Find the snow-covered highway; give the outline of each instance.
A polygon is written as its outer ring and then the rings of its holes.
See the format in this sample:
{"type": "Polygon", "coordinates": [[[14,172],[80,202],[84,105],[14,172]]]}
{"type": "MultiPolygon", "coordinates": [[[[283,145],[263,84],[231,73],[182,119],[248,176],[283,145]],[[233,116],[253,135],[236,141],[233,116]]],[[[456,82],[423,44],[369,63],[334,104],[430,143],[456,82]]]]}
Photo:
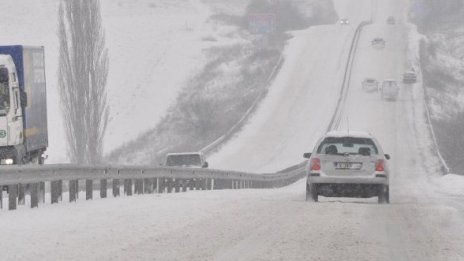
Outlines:
{"type": "Polygon", "coordinates": [[[307,30],[297,32],[286,48],[284,65],[271,88],[267,97],[259,107],[256,113],[249,123],[237,137],[223,147],[219,152],[208,159],[212,167],[255,172],[266,172],[277,171],[301,162],[302,152],[312,148],[319,137],[324,134],[335,110],[339,95],[348,56],[355,30],[359,23],[370,19],[372,0],[362,0],[355,3],[351,1],[341,0],[334,3],[340,17],[348,17],[352,23],[346,27],[337,24],[312,27],[307,30]]]}
{"type": "Polygon", "coordinates": [[[391,205],[377,205],[377,199],[351,199],[321,198],[319,203],[305,202],[305,180],[281,189],[253,190],[196,191],[180,194],[158,194],[57,205],[0,213],[0,260],[457,260],[464,260],[464,193],[453,195],[448,191],[449,187],[438,175],[439,163],[435,156],[426,120],[421,85],[403,86],[397,102],[382,101],[377,93],[366,93],[361,90],[361,81],[367,77],[400,79],[402,72],[417,61],[411,60],[416,50],[410,41],[414,33],[405,18],[408,1],[398,0],[357,1],[335,0],[340,17],[348,17],[353,23],[349,26],[332,25],[314,27],[302,32],[298,32],[287,48],[286,61],[268,96],[244,130],[212,158],[211,165],[223,168],[250,171],[274,171],[302,161],[302,152],[310,151],[317,138],[324,132],[335,108],[349,46],[356,24],[371,17],[371,10],[365,7],[374,3],[374,23],[365,27],[362,32],[352,70],[350,89],[340,127],[368,131],[378,138],[387,153],[392,154],[391,205]],[[385,49],[372,49],[371,40],[379,35],[387,40],[385,49]],[[397,17],[397,25],[388,25],[384,22],[389,15],[397,17]]]}

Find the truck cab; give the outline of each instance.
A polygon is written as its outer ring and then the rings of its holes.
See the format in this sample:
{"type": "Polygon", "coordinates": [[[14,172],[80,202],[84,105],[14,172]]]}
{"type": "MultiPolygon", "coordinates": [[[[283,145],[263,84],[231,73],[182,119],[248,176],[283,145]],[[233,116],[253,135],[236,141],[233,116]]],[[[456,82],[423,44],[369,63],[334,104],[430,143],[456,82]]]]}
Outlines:
{"type": "Polygon", "coordinates": [[[0,164],[12,164],[18,161],[17,156],[18,156],[16,150],[22,150],[18,146],[23,145],[23,126],[19,84],[17,77],[16,68],[10,55],[0,55],[0,159],[0,164]]]}
{"type": "Polygon", "coordinates": [[[43,164],[44,159],[43,154],[48,146],[47,110],[46,103],[46,90],[45,71],[44,48],[40,46],[31,46],[14,45],[10,46],[0,46],[0,165],[6,165],[32,163],[43,164]]]}

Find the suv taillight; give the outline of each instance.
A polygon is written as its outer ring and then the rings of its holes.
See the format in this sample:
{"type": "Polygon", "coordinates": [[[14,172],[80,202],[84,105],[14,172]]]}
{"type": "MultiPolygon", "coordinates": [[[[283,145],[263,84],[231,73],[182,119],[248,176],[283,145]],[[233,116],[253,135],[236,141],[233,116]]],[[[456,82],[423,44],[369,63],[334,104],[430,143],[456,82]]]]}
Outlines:
{"type": "Polygon", "coordinates": [[[380,159],[376,161],[375,164],[375,171],[380,172],[381,172],[385,171],[384,164],[384,160],[382,159],[380,159]]]}
{"type": "Polygon", "coordinates": [[[312,158],[310,164],[310,171],[317,171],[321,170],[321,168],[320,159],[318,158],[312,158]]]}

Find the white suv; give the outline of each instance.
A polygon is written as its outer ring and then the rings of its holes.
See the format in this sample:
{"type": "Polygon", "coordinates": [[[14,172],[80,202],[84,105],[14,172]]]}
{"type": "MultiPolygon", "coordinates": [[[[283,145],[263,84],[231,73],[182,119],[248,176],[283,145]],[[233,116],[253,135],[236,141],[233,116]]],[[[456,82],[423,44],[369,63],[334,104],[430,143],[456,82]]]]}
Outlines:
{"type": "Polygon", "coordinates": [[[318,195],[329,197],[354,197],[361,198],[378,197],[378,203],[389,203],[389,168],[387,162],[390,158],[389,154],[385,154],[377,140],[368,133],[347,131],[341,132],[336,132],[330,132],[323,136],[317,143],[312,153],[305,153],[304,157],[309,159],[306,168],[307,175],[306,196],[306,200],[318,201],[318,195]]]}
{"type": "Polygon", "coordinates": [[[380,89],[381,98],[385,100],[397,100],[398,97],[400,92],[400,89],[396,80],[392,79],[387,79],[383,81],[381,86],[380,89]]]}

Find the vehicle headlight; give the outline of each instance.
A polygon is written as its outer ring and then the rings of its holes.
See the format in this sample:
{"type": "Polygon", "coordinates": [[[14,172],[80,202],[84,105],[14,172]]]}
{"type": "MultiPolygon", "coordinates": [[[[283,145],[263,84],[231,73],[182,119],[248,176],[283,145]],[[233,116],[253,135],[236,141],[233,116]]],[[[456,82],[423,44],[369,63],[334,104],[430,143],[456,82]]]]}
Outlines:
{"type": "Polygon", "coordinates": [[[6,158],[8,159],[2,159],[1,162],[2,165],[12,165],[14,164],[14,160],[10,158],[6,158]]]}

